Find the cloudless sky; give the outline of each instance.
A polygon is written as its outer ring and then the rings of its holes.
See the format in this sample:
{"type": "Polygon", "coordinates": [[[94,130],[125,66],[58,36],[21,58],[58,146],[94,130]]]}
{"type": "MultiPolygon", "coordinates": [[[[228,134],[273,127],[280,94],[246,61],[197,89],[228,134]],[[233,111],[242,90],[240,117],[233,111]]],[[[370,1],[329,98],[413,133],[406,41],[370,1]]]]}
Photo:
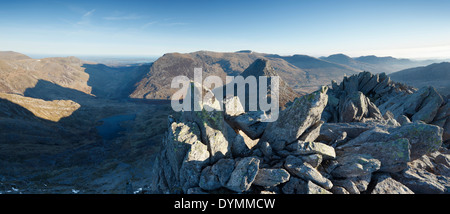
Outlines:
{"type": "Polygon", "coordinates": [[[297,54],[306,54],[314,56],[325,56],[336,53],[343,53],[353,57],[363,55],[390,56],[408,58],[450,58],[450,1],[446,0],[401,1],[389,0],[291,0],[253,0],[207,0],[189,1],[185,0],[145,1],[129,0],[125,1],[43,0],[0,1],[0,50],[9,50],[32,54],[81,55],[116,55],[153,56],[171,52],[191,52],[201,50],[228,52],[249,49],[258,52],[286,55],[297,54]]]}

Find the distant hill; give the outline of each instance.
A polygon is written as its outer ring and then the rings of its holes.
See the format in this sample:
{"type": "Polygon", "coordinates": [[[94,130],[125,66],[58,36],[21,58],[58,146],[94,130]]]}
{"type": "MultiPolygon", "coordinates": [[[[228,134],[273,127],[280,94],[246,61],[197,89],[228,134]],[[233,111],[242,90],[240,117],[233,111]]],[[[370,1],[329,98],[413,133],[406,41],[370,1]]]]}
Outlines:
{"type": "Polygon", "coordinates": [[[355,60],[355,59],[343,54],[335,54],[327,57],[321,57],[320,59],[330,62],[331,62],[344,65],[357,69],[365,71],[371,71],[378,70],[377,66],[376,66],[372,64],[361,61],[355,60]]]}
{"type": "Polygon", "coordinates": [[[388,56],[389,57],[379,57],[372,55],[364,56],[353,58],[350,57],[341,53],[340,54],[336,54],[325,57],[321,57],[320,59],[331,62],[348,66],[359,70],[368,71],[374,73],[381,73],[383,72],[387,74],[397,71],[409,68],[420,66],[428,65],[432,63],[437,62],[432,60],[424,60],[418,61],[407,59],[400,59],[388,56]]]}
{"type": "Polygon", "coordinates": [[[30,57],[23,54],[11,51],[0,51],[0,60],[16,60],[31,59],[30,57]]]}
{"type": "Polygon", "coordinates": [[[441,63],[436,63],[426,66],[412,68],[403,70],[393,73],[389,75],[391,79],[395,81],[400,82],[419,88],[425,86],[432,86],[436,88],[441,94],[446,95],[450,94],[450,62],[443,62],[441,63]]]}
{"type": "MultiPolygon", "coordinates": [[[[44,96],[51,100],[51,95],[58,94],[55,92],[47,93],[39,92],[38,83],[43,83],[55,84],[68,89],[74,89],[88,95],[93,95],[97,97],[110,98],[127,98],[134,90],[135,83],[140,81],[147,72],[151,64],[141,64],[129,65],[118,67],[112,67],[100,64],[85,61],[75,57],[53,57],[38,59],[33,59],[25,55],[16,52],[8,51],[0,51],[0,92],[17,94],[22,95],[30,91],[36,92],[32,95],[38,97],[44,96]]],[[[55,100],[59,97],[53,97],[55,100]]]]}
{"type": "Polygon", "coordinates": [[[0,79],[0,92],[20,94],[23,95],[28,88],[33,88],[39,80],[45,80],[59,85],[68,88],[74,89],[90,95],[92,88],[86,83],[89,79],[89,75],[84,72],[84,68],[81,67],[84,62],[76,57],[61,57],[37,59],[32,59],[22,54],[12,52],[0,52],[0,79]]]}
{"type": "Polygon", "coordinates": [[[329,84],[331,80],[337,80],[342,79],[344,75],[350,75],[358,73],[363,70],[358,69],[348,66],[327,61],[317,58],[305,55],[294,55],[292,56],[286,56],[280,57],[283,59],[293,65],[307,72],[307,77],[309,80],[309,85],[312,86],[311,90],[316,90],[318,85],[325,85],[329,84]]]}

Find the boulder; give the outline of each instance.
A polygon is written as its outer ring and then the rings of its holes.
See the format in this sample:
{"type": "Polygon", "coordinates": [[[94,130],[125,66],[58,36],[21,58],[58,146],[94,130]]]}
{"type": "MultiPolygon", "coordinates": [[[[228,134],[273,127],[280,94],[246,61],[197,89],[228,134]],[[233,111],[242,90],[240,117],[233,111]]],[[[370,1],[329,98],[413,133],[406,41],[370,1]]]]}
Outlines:
{"type": "Polygon", "coordinates": [[[230,126],[234,128],[234,129],[241,130],[248,136],[252,139],[256,139],[260,138],[264,131],[267,125],[267,123],[266,122],[262,122],[261,115],[265,115],[263,111],[252,111],[232,117],[227,117],[226,119],[230,126]]]}
{"type": "Polygon", "coordinates": [[[357,177],[367,175],[372,173],[380,169],[381,163],[380,161],[367,154],[349,154],[345,156],[338,156],[337,160],[339,164],[330,174],[335,178],[342,178],[357,177]]]}
{"type": "Polygon", "coordinates": [[[404,138],[408,139],[411,147],[410,155],[412,161],[419,158],[426,154],[428,154],[437,151],[440,147],[442,143],[442,139],[443,129],[438,126],[428,124],[420,123],[413,123],[389,130],[390,134],[387,140],[393,140],[397,139],[404,138]]]}
{"type": "Polygon", "coordinates": [[[186,194],[208,194],[207,192],[203,191],[204,190],[199,187],[193,187],[195,188],[191,188],[187,190],[186,194]]]}
{"type": "MultiPolygon", "coordinates": [[[[375,88],[379,82],[379,76],[377,73],[376,75],[372,75],[372,77],[368,80],[366,84],[361,84],[360,91],[365,94],[369,94],[373,88],[375,88]]],[[[365,78],[367,78],[366,76],[365,78]]]]}
{"type": "Polygon", "coordinates": [[[236,166],[231,175],[228,182],[227,181],[226,187],[231,190],[237,192],[244,192],[250,189],[251,186],[254,181],[256,176],[258,172],[260,160],[258,158],[254,157],[246,157],[237,162],[236,166]]]}
{"type": "Polygon", "coordinates": [[[379,170],[387,172],[398,172],[406,168],[407,164],[410,160],[410,145],[408,140],[404,138],[400,138],[400,139],[383,142],[365,142],[337,150],[338,156],[345,156],[357,154],[368,155],[380,161],[381,164],[379,170]]]}
{"type": "Polygon", "coordinates": [[[192,107],[191,109],[183,111],[182,117],[183,121],[194,122],[199,126],[201,134],[202,142],[206,144],[211,154],[211,161],[214,162],[220,159],[231,155],[230,148],[232,144],[228,142],[226,134],[228,133],[224,118],[224,111],[222,111],[221,104],[209,89],[205,88],[200,84],[196,82],[190,82],[190,93],[187,93],[185,100],[190,100],[192,107]]]}
{"type": "Polygon", "coordinates": [[[333,180],[333,182],[334,186],[338,187],[342,187],[344,189],[350,194],[360,194],[360,191],[355,183],[350,179],[346,179],[342,180],[333,180]]]}
{"type": "Polygon", "coordinates": [[[436,156],[434,160],[437,164],[442,164],[448,167],[450,167],[450,154],[440,154],[436,156]]]}
{"type": "Polygon", "coordinates": [[[430,92],[430,88],[432,87],[423,87],[417,91],[409,96],[407,98],[402,106],[403,106],[403,113],[411,115],[413,115],[420,109],[421,105],[425,99],[426,99],[430,92]]]}
{"type": "Polygon", "coordinates": [[[440,107],[443,103],[444,101],[440,94],[432,87],[431,87],[427,89],[429,90],[429,92],[427,97],[425,98],[420,106],[420,108],[411,118],[413,122],[416,121],[422,121],[426,123],[428,123],[432,122],[434,118],[437,114],[440,107]]]}
{"type": "Polygon", "coordinates": [[[354,92],[345,97],[345,99],[341,99],[339,105],[339,122],[356,122],[361,121],[361,120],[367,113],[367,104],[365,98],[365,96],[360,92],[354,92]]]}
{"type": "Polygon", "coordinates": [[[336,157],[336,154],[334,148],[323,143],[317,142],[311,142],[297,141],[286,146],[287,150],[291,151],[291,154],[296,155],[301,155],[320,154],[325,159],[332,159],[336,157]]]}
{"type": "Polygon", "coordinates": [[[290,174],[284,169],[269,169],[263,168],[258,170],[258,174],[257,174],[253,183],[255,185],[266,187],[270,187],[275,186],[288,181],[290,177],[290,174]]]}
{"type": "Polygon", "coordinates": [[[390,137],[390,133],[388,131],[386,127],[375,127],[371,129],[362,133],[354,139],[350,140],[345,144],[337,148],[347,148],[361,145],[367,142],[373,142],[382,141],[387,139],[390,137]]]}
{"type": "Polygon", "coordinates": [[[348,138],[352,139],[357,137],[362,133],[375,127],[378,124],[370,123],[355,122],[351,123],[325,123],[321,126],[320,133],[316,141],[322,142],[331,143],[342,137],[344,132],[347,134],[345,134],[348,138]]]}
{"type": "Polygon", "coordinates": [[[335,194],[350,194],[345,188],[338,186],[334,185],[332,189],[331,190],[332,193],[335,194]]]}
{"type": "Polygon", "coordinates": [[[321,119],[320,121],[315,124],[314,124],[306,130],[305,131],[299,138],[300,141],[311,141],[309,142],[315,141],[320,134],[320,129],[324,122],[321,119]]]}
{"type": "Polygon", "coordinates": [[[197,125],[192,122],[178,123],[170,120],[167,135],[163,140],[163,148],[155,162],[154,171],[157,176],[155,176],[154,183],[158,185],[152,185],[152,192],[177,193],[182,190],[186,192],[189,188],[198,186],[199,179],[202,167],[206,166],[210,160],[210,154],[207,146],[200,141],[200,131],[197,125]]]}
{"type": "Polygon", "coordinates": [[[221,185],[218,178],[214,173],[211,166],[206,166],[202,171],[199,182],[199,186],[204,190],[208,190],[209,191],[217,189],[221,187],[221,185]]]}
{"type": "Polygon", "coordinates": [[[288,182],[285,183],[281,189],[284,194],[303,194],[306,192],[305,187],[307,183],[307,182],[302,179],[292,176],[291,176],[288,182]]]}
{"type": "Polygon", "coordinates": [[[312,167],[316,168],[321,164],[323,159],[322,155],[318,154],[310,154],[312,155],[301,156],[301,159],[306,163],[310,164],[312,167]]]}
{"type": "Polygon", "coordinates": [[[293,103],[284,110],[279,113],[278,120],[268,124],[264,133],[261,139],[265,140],[271,143],[277,141],[284,141],[288,143],[293,142],[299,138],[307,129],[319,122],[322,113],[327,103],[327,87],[323,87],[322,89],[296,99],[295,99],[293,103]]]}
{"type": "Polygon", "coordinates": [[[261,151],[263,155],[268,157],[272,156],[273,152],[271,145],[266,141],[262,142],[259,142],[258,145],[260,146],[258,146],[260,151],[261,151]]]}
{"type": "Polygon", "coordinates": [[[288,156],[286,159],[284,166],[291,174],[298,176],[298,177],[308,181],[309,180],[319,185],[328,190],[332,188],[333,185],[330,180],[321,175],[321,173],[307,163],[304,163],[301,159],[294,156],[288,156]]]}
{"type": "Polygon", "coordinates": [[[397,121],[401,124],[399,125],[405,125],[411,123],[411,121],[408,117],[404,115],[399,115],[401,116],[397,117],[397,121]]]}
{"type": "Polygon", "coordinates": [[[408,168],[402,172],[397,174],[394,174],[394,178],[398,181],[406,186],[416,194],[441,194],[446,192],[447,188],[439,182],[438,177],[431,173],[423,169],[415,168],[408,165],[408,168]]]}
{"type": "Polygon", "coordinates": [[[200,131],[198,127],[195,123],[191,122],[181,123],[174,122],[169,125],[169,130],[167,134],[166,140],[163,141],[163,147],[165,148],[168,161],[170,165],[169,165],[177,178],[179,175],[179,171],[188,151],[190,150],[195,143],[201,143],[200,135],[200,131]]]}
{"type": "Polygon", "coordinates": [[[190,188],[198,186],[201,172],[202,168],[209,163],[210,155],[208,151],[208,147],[204,144],[198,141],[196,141],[191,147],[187,153],[184,159],[180,169],[180,184],[184,192],[185,192],[190,188]]]}
{"type": "Polygon", "coordinates": [[[239,130],[236,136],[234,141],[232,143],[231,150],[233,157],[245,157],[250,155],[253,147],[259,142],[259,139],[254,140],[247,136],[243,131],[239,130]]]}
{"type": "Polygon", "coordinates": [[[346,96],[342,95],[339,104],[339,122],[358,122],[364,119],[381,119],[383,118],[379,110],[376,105],[371,102],[363,93],[358,91],[354,91],[346,96]]]}
{"type": "Polygon", "coordinates": [[[285,194],[332,194],[331,192],[316,184],[314,182],[308,181],[294,177],[291,177],[288,182],[284,184],[282,188],[282,192],[285,194]]]}
{"type": "Polygon", "coordinates": [[[222,186],[226,186],[227,183],[235,167],[235,163],[234,159],[221,159],[214,164],[211,169],[214,174],[215,175],[216,175],[219,181],[222,186]]]}
{"type": "Polygon", "coordinates": [[[332,194],[331,192],[314,183],[310,181],[308,181],[306,187],[306,192],[303,194],[332,194]]]}
{"type": "Polygon", "coordinates": [[[350,180],[354,183],[360,192],[363,192],[367,190],[372,178],[372,175],[374,174],[367,174],[367,175],[355,177],[347,178],[350,180]]]}
{"type": "Polygon", "coordinates": [[[225,117],[229,117],[238,116],[245,113],[244,108],[241,103],[239,98],[236,96],[231,96],[224,98],[224,99],[223,103],[225,112],[225,117]]]}
{"type": "Polygon", "coordinates": [[[414,194],[414,192],[412,191],[406,186],[399,182],[395,180],[388,174],[385,174],[378,176],[375,181],[376,182],[375,186],[371,192],[371,194],[414,194]]]}
{"type": "Polygon", "coordinates": [[[359,83],[358,77],[357,75],[354,75],[350,76],[344,76],[342,83],[343,89],[347,94],[349,94],[353,92],[358,91],[358,87],[359,83]]]}
{"type": "MultiPolygon", "coordinates": [[[[390,154],[388,145],[393,146],[400,156],[402,153],[402,159],[399,155],[397,157],[407,162],[409,162],[408,158],[406,158],[406,149],[404,141],[397,141],[401,143],[396,146],[393,143],[400,139],[406,139],[410,145],[410,159],[413,160],[417,159],[426,154],[428,154],[438,150],[442,143],[442,135],[443,129],[437,126],[423,123],[410,123],[412,124],[407,124],[400,127],[390,128],[384,128],[376,127],[368,131],[349,141],[338,148],[348,148],[370,143],[368,142],[391,142],[384,147],[383,151],[386,151],[390,154]]],[[[380,143],[376,144],[379,145],[383,145],[380,143]]],[[[375,158],[380,159],[375,156],[375,158]]],[[[363,147],[369,146],[367,145],[363,147]]]]}
{"type": "Polygon", "coordinates": [[[423,87],[419,90],[411,94],[393,97],[379,106],[381,112],[391,111],[399,121],[402,115],[405,115],[410,118],[413,122],[418,121],[422,121],[426,123],[430,123],[437,120],[434,118],[441,116],[438,114],[445,102],[444,99],[433,87],[429,86],[430,87],[423,87]]]}

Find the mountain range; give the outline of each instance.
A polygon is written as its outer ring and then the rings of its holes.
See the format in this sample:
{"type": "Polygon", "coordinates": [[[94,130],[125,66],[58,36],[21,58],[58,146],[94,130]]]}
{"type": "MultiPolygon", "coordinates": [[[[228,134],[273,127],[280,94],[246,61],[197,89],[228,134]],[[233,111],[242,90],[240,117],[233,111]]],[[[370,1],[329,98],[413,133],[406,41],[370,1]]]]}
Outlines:
{"type": "Polygon", "coordinates": [[[384,72],[388,74],[404,69],[431,64],[433,61],[415,61],[407,59],[398,59],[391,57],[386,57],[366,56],[355,58],[351,58],[342,54],[338,54],[327,57],[316,58],[311,56],[303,55],[282,56],[274,54],[267,54],[248,51],[243,51],[223,53],[207,51],[200,51],[191,53],[169,53],[164,55],[154,62],[146,76],[136,86],[136,90],[129,96],[135,98],[158,99],[169,99],[173,91],[169,88],[171,79],[176,76],[184,75],[192,79],[194,67],[202,67],[204,74],[221,76],[223,78],[227,75],[237,75],[242,73],[252,62],[258,58],[263,58],[268,60],[283,80],[299,94],[309,93],[315,90],[322,85],[329,85],[332,80],[340,80],[343,76],[348,75],[356,74],[362,71],[368,71],[374,73],[379,73],[384,72]]]}
{"type": "Polygon", "coordinates": [[[304,95],[318,89],[322,85],[331,85],[332,80],[340,82],[344,77],[359,74],[364,70],[389,73],[391,79],[399,82],[404,81],[416,87],[426,84],[439,85],[438,90],[448,91],[448,63],[428,65],[429,61],[416,61],[374,56],[351,58],[342,54],[319,58],[305,55],[284,56],[246,51],[224,53],[207,51],[201,51],[190,53],[167,53],[152,63],[112,66],[85,61],[74,57],[53,57],[34,59],[20,53],[4,50],[0,55],[0,168],[1,174],[0,193],[12,188],[27,188],[28,192],[41,193],[49,189],[56,193],[70,193],[71,188],[83,189],[84,193],[123,193],[124,186],[132,177],[135,185],[141,186],[150,183],[152,170],[147,167],[153,160],[161,145],[161,140],[167,127],[167,116],[173,113],[168,102],[174,90],[169,87],[173,77],[183,75],[193,78],[193,69],[199,67],[203,69],[203,76],[216,75],[224,79],[228,75],[279,75],[282,80],[283,97],[282,104],[287,104],[298,96],[304,95]],[[406,68],[411,68],[395,73],[394,72],[406,68]]]}

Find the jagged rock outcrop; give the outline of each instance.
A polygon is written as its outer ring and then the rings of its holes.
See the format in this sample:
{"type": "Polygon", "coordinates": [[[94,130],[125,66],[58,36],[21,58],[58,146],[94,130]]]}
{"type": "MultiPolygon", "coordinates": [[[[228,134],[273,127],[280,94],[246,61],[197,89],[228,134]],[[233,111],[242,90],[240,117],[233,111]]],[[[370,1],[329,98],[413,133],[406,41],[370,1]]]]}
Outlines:
{"type": "Polygon", "coordinates": [[[338,123],[349,122],[356,122],[364,120],[375,120],[379,122],[383,120],[387,121],[392,124],[399,123],[403,125],[406,123],[420,121],[430,124],[436,125],[444,129],[443,134],[443,141],[446,146],[450,140],[450,106],[448,103],[448,98],[442,96],[431,86],[422,87],[418,90],[412,87],[399,83],[391,81],[389,77],[382,73],[374,75],[368,72],[361,72],[360,74],[347,77],[338,85],[334,80],[332,83],[332,89],[328,90],[328,103],[322,115],[322,120],[326,122],[338,123]]]}
{"type": "Polygon", "coordinates": [[[394,97],[405,96],[414,92],[414,88],[398,83],[391,81],[389,77],[384,73],[378,74],[372,74],[369,72],[362,72],[348,77],[347,77],[338,85],[336,81],[332,81],[332,89],[328,90],[329,101],[322,118],[326,122],[352,122],[350,120],[360,120],[363,118],[369,118],[380,119],[379,111],[376,107],[394,97]]]}
{"type": "Polygon", "coordinates": [[[321,128],[316,126],[320,121],[321,114],[327,103],[327,87],[322,87],[322,89],[294,100],[294,102],[283,111],[280,112],[278,120],[267,125],[266,130],[261,138],[263,140],[275,143],[278,142],[283,142],[287,144],[291,143],[298,139],[308,128],[312,127],[321,128]]]}
{"type": "MultiPolygon", "coordinates": [[[[184,137],[178,137],[173,140],[165,139],[165,147],[161,152],[155,165],[155,182],[152,190],[157,193],[270,193],[293,194],[354,194],[369,193],[376,194],[447,193],[450,186],[450,156],[448,150],[442,146],[445,129],[436,124],[428,124],[423,121],[397,123],[394,112],[381,113],[375,103],[385,99],[379,95],[382,91],[393,93],[402,93],[408,96],[415,93],[405,92],[383,76],[363,73],[360,80],[357,75],[347,78],[339,90],[343,92],[343,102],[336,102],[338,110],[347,103],[354,106],[352,119],[333,123],[323,121],[323,115],[330,97],[326,87],[295,100],[285,109],[281,111],[277,121],[269,123],[258,121],[262,112],[229,111],[220,114],[212,113],[203,113],[201,118],[186,120],[190,117],[182,117],[177,120],[170,119],[169,137],[179,136],[181,130],[187,130],[184,137]],[[215,129],[214,141],[204,137],[201,126],[209,126],[210,120],[231,125],[215,129]],[[211,142],[224,142],[228,143],[223,151],[226,155],[214,157],[211,142]],[[170,153],[179,142],[186,149],[170,153]],[[192,166],[188,164],[189,159],[195,160],[192,166]],[[181,173],[183,166],[188,173],[181,173]],[[366,93],[358,91],[365,88],[366,93]],[[173,158],[176,153],[179,157],[173,158]]],[[[434,117],[445,118],[446,110],[441,104],[434,117]]],[[[226,100],[225,105],[236,106],[239,102],[228,104],[226,100]]],[[[237,98],[226,98],[230,101],[237,98]]],[[[196,113],[182,113],[187,115],[196,113]]],[[[426,102],[432,102],[431,98],[426,102]]]]}
{"type": "Polygon", "coordinates": [[[382,115],[376,105],[371,102],[362,92],[358,91],[357,92],[353,92],[345,97],[344,99],[340,99],[339,108],[339,122],[360,122],[363,118],[378,119],[382,119],[382,115]]]}

